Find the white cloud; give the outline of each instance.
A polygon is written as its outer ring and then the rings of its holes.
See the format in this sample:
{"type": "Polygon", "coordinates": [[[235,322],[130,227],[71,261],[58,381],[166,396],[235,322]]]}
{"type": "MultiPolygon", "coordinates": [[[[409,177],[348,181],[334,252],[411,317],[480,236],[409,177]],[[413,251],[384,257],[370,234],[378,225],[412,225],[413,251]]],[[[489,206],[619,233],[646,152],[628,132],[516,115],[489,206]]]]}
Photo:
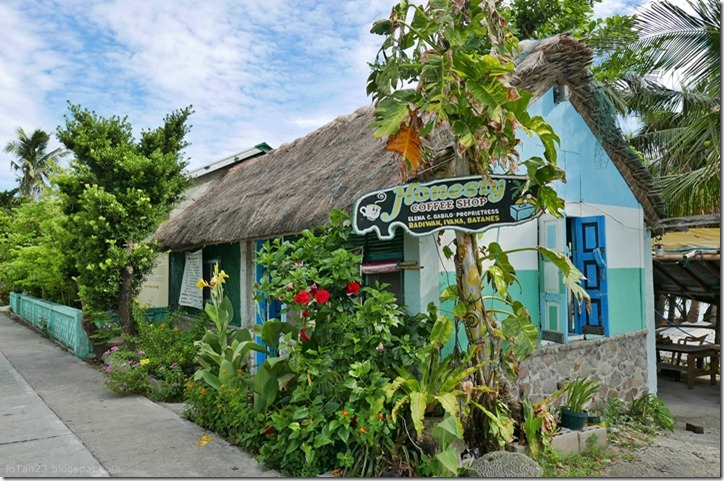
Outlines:
{"type": "MultiPolygon", "coordinates": [[[[369,68],[383,38],[369,32],[374,21],[388,16],[395,0],[276,0],[254,1],[220,0],[201,2],[194,0],[155,1],[143,0],[5,0],[0,6],[0,28],[5,37],[0,46],[0,145],[14,139],[16,126],[54,132],[67,112],[67,100],[106,116],[127,116],[137,135],[141,129],[158,127],[169,112],[192,104],[194,109],[186,154],[191,157],[192,169],[265,141],[275,147],[309,133],[339,115],[346,115],[371,102],[365,92],[369,68]]],[[[0,154],[0,189],[14,187],[7,154],[0,154]]],[[[613,0],[605,0],[609,8],[624,8],[613,0]]]]}

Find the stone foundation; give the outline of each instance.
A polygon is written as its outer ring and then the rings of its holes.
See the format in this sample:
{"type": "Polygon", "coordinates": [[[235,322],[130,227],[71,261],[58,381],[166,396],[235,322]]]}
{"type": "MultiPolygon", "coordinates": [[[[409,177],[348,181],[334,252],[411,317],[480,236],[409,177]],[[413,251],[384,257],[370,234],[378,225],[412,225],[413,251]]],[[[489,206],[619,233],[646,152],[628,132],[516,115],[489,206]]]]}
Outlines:
{"type": "Polygon", "coordinates": [[[603,399],[618,398],[628,402],[648,390],[647,382],[646,329],[633,332],[610,337],[587,340],[573,341],[566,345],[554,344],[539,347],[534,354],[522,363],[516,383],[519,387],[521,396],[527,396],[536,401],[541,400],[558,390],[558,383],[570,379],[587,376],[598,381],[601,385],[597,397],[603,399]]]}

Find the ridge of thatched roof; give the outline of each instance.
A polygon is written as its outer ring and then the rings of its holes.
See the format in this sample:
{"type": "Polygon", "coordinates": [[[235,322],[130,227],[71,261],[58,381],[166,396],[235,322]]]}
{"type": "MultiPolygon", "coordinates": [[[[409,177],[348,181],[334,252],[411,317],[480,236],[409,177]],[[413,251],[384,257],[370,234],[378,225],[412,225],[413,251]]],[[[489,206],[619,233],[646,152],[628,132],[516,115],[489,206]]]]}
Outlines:
{"type": "Polygon", "coordinates": [[[266,238],[294,233],[325,223],[332,208],[350,210],[356,198],[370,191],[390,186],[397,177],[399,162],[394,154],[384,150],[385,142],[372,136],[370,125],[373,119],[373,107],[357,109],[352,115],[340,117],[304,137],[283,145],[265,155],[250,159],[231,169],[214,188],[185,209],[183,213],[161,225],[154,237],[164,248],[183,249],[206,245],[236,242],[243,239],[266,238]]]}
{"type": "MultiPolygon", "coordinates": [[[[385,142],[372,136],[373,107],[364,107],[347,116],[342,116],[311,133],[266,154],[246,161],[232,168],[216,186],[174,218],[162,223],[154,237],[162,247],[177,250],[292,234],[322,224],[328,220],[328,212],[334,208],[350,211],[356,198],[368,192],[391,187],[399,182],[399,161],[395,154],[384,150],[385,142]]],[[[516,60],[517,85],[540,97],[556,83],[569,86],[571,94],[570,100],[599,140],[643,207],[645,216],[650,226],[658,225],[660,202],[653,190],[653,178],[625,142],[615,122],[615,116],[608,101],[587,70],[593,57],[590,48],[566,35],[560,35],[541,41],[521,41],[521,53],[516,60]]]]}

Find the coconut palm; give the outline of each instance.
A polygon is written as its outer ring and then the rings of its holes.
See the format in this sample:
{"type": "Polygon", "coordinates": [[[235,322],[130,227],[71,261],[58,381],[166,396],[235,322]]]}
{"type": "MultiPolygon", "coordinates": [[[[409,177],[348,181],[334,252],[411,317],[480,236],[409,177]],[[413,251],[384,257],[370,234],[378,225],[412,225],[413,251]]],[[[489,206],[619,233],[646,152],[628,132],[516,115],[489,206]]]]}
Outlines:
{"type": "Polygon", "coordinates": [[[48,175],[59,159],[67,153],[60,147],[48,153],[47,150],[50,137],[44,130],[36,129],[29,137],[22,128],[18,127],[16,131],[18,139],[7,143],[4,149],[6,153],[14,154],[16,159],[11,161],[11,168],[17,172],[21,195],[37,199],[48,179],[48,175]]]}
{"type": "Polygon", "coordinates": [[[689,0],[690,12],[665,0],[651,5],[637,15],[637,26],[640,30],[639,47],[646,48],[655,67],[651,75],[644,78],[629,78],[626,82],[628,88],[624,95],[632,112],[639,114],[644,126],[631,141],[644,155],[663,188],[662,195],[667,202],[670,215],[677,216],[718,212],[720,189],[720,74],[720,0],[689,0]],[[664,87],[657,78],[675,72],[683,81],[679,91],[664,87]]]}

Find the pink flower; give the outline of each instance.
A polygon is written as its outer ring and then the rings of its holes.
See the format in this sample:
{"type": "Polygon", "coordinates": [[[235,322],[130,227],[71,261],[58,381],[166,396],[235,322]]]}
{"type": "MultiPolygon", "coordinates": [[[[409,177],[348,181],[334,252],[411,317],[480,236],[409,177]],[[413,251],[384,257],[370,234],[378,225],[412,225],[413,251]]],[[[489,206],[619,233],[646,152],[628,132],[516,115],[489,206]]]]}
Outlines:
{"type": "Polygon", "coordinates": [[[324,289],[319,289],[314,296],[317,303],[322,304],[326,304],[330,299],[330,292],[324,289]]]}
{"type": "Polygon", "coordinates": [[[352,282],[351,282],[347,285],[346,290],[347,294],[351,295],[355,295],[359,292],[361,287],[359,283],[355,281],[354,281],[352,282]]]}
{"type": "Polygon", "coordinates": [[[306,291],[299,291],[294,297],[294,301],[299,304],[307,305],[311,300],[312,299],[312,295],[310,292],[306,291]]]}
{"type": "Polygon", "coordinates": [[[310,287],[310,291],[312,295],[315,295],[318,289],[318,286],[315,284],[314,284],[310,287]]]}
{"type": "Polygon", "coordinates": [[[293,285],[291,282],[289,283],[285,286],[285,288],[287,291],[292,291],[293,289],[293,285]]]}
{"type": "Polygon", "coordinates": [[[376,350],[379,352],[383,352],[384,350],[385,349],[383,344],[381,343],[380,342],[376,348],[376,350]]]}
{"type": "Polygon", "coordinates": [[[115,345],[111,347],[111,351],[117,351],[119,350],[118,346],[115,346],[115,345]]]}

